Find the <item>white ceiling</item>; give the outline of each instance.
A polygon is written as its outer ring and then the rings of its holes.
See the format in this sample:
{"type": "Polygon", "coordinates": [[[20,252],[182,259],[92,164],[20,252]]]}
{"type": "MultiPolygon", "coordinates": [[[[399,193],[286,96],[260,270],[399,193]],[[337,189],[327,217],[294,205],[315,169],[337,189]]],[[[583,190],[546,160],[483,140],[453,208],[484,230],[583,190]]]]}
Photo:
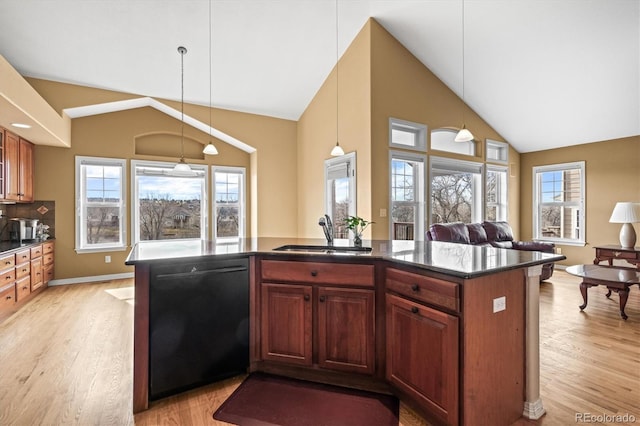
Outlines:
{"type": "MultiPolygon", "coordinates": [[[[180,56],[176,49],[181,44],[189,49],[184,58],[185,102],[209,105],[209,58],[212,54],[212,103],[216,107],[297,120],[336,63],[336,34],[341,55],[369,17],[373,17],[461,97],[463,86],[463,0],[339,0],[336,26],[336,0],[211,0],[137,0],[0,0],[0,52],[22,75],[161,98],[180,99],[180,56]],[[211,49],[209,43],[209,15],[212,22],[211,49]]],[[[640,135],[640,0],[466,0],[464,6],[464,95],[465,101],[521,153],[544,149],[640,135]]]]}

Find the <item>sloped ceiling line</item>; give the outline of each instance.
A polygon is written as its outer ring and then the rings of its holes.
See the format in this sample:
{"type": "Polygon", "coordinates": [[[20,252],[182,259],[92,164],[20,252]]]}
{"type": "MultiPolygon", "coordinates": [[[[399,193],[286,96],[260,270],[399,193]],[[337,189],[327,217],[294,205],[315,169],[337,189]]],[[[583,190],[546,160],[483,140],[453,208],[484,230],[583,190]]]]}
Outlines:
{"type": "MultiPolygon", "coordinates": [[[[181,112],[155,99],[148,97],[143,97],[134,99],[104,103],[64,109],[64,112],[72,119],[115,112],[145,107],[151,107],[176,119],[181,121],[182,116],[181,112]]],[[[247,153],[252,153],[256,151],[256,148],[237,139],[190,116],[185,114],[184,119],[185,124],[189,125],[203,132],[211,135],[247,153]]]]}

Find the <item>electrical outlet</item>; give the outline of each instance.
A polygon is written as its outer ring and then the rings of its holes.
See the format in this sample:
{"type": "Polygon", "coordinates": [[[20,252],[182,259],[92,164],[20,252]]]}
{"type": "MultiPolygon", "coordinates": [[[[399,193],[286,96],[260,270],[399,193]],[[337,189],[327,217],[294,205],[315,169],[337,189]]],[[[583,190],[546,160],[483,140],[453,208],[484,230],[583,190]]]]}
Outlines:
{"type": "Polygon", "coordinates": [[[111,256],[107,255],[105,257],[105,263],[111,263],[111,256]]]}
{"type": "Polygon", "coordinates": [[[506,296],[504,296],[493,299],[493,313],[498,313],[496,312],[504,311],[506,308],[506,296]]]}
{"type": "Polygon", "coordinates": [[[555,248],[555,253],[558,254],[562,254],[562,248],[558,247],[555,248]]]}
{"type": "Polygon", "coordinates": [[[382,209],[381,207],[379,216],[382,217],[386,217],[387,215],[387,210],[383,208],[382,209]]]}

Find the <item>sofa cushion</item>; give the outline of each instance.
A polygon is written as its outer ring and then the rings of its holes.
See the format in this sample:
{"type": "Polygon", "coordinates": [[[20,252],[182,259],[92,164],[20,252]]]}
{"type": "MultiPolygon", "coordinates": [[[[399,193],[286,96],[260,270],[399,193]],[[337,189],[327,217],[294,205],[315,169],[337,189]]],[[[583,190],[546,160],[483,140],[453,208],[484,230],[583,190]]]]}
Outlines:
{"type": "Polygon", "coordinates": [[[476,245],[480,245],[488,243],[487,235],[485,230],[480,223],[469,223],[471,224],[466,224],[469,234],[470,243],[476,245]]]}
{"type": "MultiPolygon", "coordinates": [[[[486,232],[488,240],[494,242],[509,241],[513,241],[513,233],[511,228],[509,224],[504,221],[492,222],[484,221],[482,225],[486,232]]],[[[504,247],[507,248],[512,248],[510,247],[504,247]]]]}
{"type": "Polygon", "coordinates": [[[470,239],[469,232],[466,225],[461,222],[454,222],[456,223],[438,224],[432,224],[429,231],[434,241],[439,241],[470,244],[470,239]]]}

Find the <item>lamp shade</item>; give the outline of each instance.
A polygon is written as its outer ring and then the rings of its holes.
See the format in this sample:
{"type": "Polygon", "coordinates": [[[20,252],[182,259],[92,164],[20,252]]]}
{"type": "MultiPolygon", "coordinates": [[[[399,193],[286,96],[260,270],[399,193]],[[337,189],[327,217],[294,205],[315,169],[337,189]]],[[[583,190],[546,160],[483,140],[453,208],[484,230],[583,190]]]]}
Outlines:
{"type": "Polygon", "coordinates": [[[210,142],[205,146],[204,150],[203,148],[203,153],[209,155],[217,155],[218,153],[218,152],[214,145],[210,142]]]}
{"type": "Polygon", "coordinates": [[[615,206],[611,216],[609,220],[610,223],[633,223],[640,222],[640,203],[628,202],[618,202],[615,206]]]}
{"type": "Polygon", "coordinates": [[[455,142],[468,142],[473,140],[474,138],[471,132],[465,127],[464,127],[459,131],[454,139],[455,142]]]}
{"type": "Polygon", "coordinates": [[[332,150],[331,153],[332,156],[341,156],[345,154],[344,150],[342,148],[339,144],[340,143],[336,143],[336,144],[332,150]]]}

